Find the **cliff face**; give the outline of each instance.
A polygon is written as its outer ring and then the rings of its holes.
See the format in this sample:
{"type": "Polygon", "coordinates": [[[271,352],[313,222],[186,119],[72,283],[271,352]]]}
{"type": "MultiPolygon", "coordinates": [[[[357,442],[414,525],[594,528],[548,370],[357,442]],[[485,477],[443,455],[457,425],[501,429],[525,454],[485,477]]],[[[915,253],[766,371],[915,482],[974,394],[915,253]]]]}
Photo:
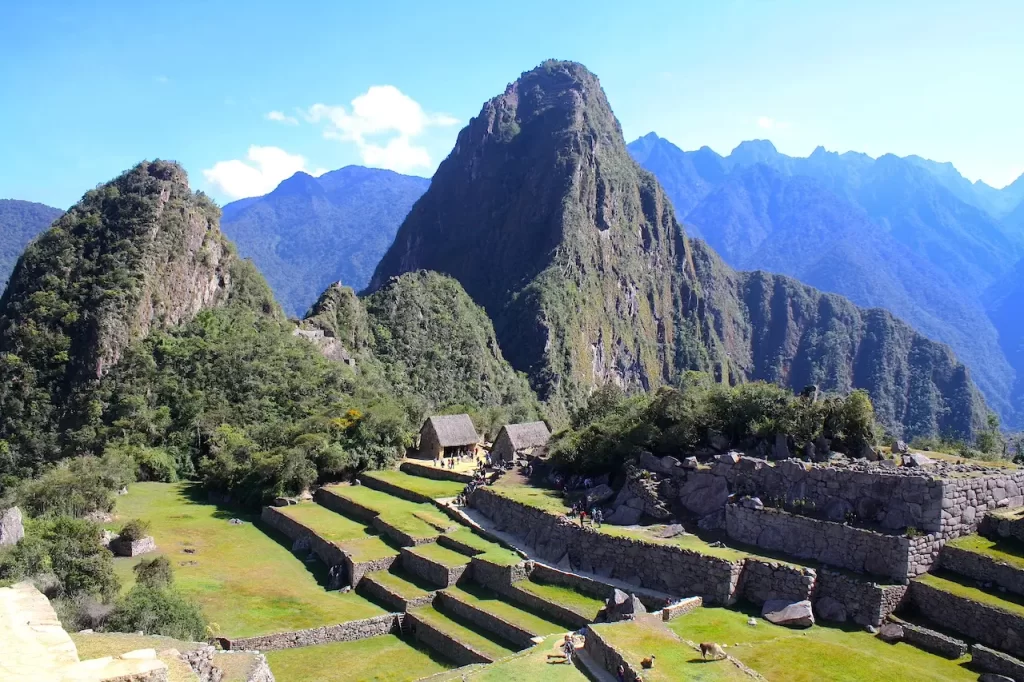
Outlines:
{"type": "Polygon", "coordinates": [[[966,435],[978,423],[982,403],[964,368],[945,347],[932,343],[885,313],[860,310],[841,297],[823,295],[786,278],[733,272],[703,245],[692,249],[659,183],[630,158],[617,122],[596,77],[579,64],[550,61],[529,72],[488,103],[461,132],[455,148],[439,168],[426,194],[417,202],[371,280],[370,290],[380,287],[391,276],[423,267],[454,276],[491,317],[503,352],[515,368],[526,372],[556,419],[581,402],[593,386],[609,381],[644,390],[675,382],[686,369],[708,370],[724,380],[770,379],[798,388],[815,381],[826,389],[867,388],[881,420],[899,434],[933,433],[951,425],[966,435]]]}
{"type": "Polygon", "coordinates": [[[233,255],[218,228],[219,209],[202,194],[191,193],[184,169],[171,162],[143,162],[114,180],[91,191],[27,249],[19,261],[0,303],[0,398],[0,438],[33,462],[54,456],[60,432],[87,419],[89,389],[118,362],[125,348],[155,327],[168,327],[190,320],[200,309],[225,302],[230,292],[233,255]]]}

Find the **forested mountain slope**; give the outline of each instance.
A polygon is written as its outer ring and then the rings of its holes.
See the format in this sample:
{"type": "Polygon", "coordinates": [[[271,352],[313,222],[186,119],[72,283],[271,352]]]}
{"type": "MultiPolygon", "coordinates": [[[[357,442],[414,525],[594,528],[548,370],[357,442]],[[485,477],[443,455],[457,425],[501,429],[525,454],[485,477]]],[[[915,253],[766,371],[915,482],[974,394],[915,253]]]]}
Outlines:
{"type": "Polygon", "coordinates": [[[2,294],[11,273],[18,258],[30,241],[43,231],[62,214],[61,210],[38,203],[9,199],[0,199],[0,294],[2,294]]]}

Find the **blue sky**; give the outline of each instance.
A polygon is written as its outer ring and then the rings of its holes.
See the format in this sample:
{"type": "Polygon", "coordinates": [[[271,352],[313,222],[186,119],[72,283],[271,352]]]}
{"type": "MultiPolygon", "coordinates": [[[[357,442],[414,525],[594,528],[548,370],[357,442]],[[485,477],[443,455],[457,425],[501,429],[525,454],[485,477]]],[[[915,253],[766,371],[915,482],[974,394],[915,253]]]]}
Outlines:
{"type": "Polygon", "coordinates": [[[743,139],[770,138],[782,152],[804,156],[820,144],[830,150],[912,154],[954,163],[965,176],[1002,187],[1024,172],[1024,47],[1024,3],[1019,0],[956,2],[685,1],[645,2],[341,2],[100,2],[8,2],[0,27],[0,198],[21,198],[67,208],[85,191],[145,158],[171,158],[184,164],[194,185],[222,201],[265,191],[298,168],[316,172],[358,162],[429,176],[450,149],[461,126],[520,73],[551,57],[578,60],[598,74],[629,140],[652,130],[689,150],[706,144],[724,154],[743,139]]]}

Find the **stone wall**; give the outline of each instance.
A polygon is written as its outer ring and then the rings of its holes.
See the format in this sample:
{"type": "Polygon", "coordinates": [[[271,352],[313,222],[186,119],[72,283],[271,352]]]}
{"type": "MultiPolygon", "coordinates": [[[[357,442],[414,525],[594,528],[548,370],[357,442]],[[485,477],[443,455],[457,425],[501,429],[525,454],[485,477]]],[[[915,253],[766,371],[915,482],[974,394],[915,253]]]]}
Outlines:
{"type": "Polygon", "coordinates": [[[422,464],[406,460],[400,466],[400,470],[407,473],[436,480],[447,480],[469,484],[473,479],[471,475],[456,472],[432,466],[426,464],[422,464]]]}
{"type": "Polygon", "coordinates": [[[877,627],[900,605],[909,587],[903,584],[880,584],[856,578],[843,572],[822,568],[817,571],[817,584],[814,597],[815,607],[822,619],[842,621],[848,620],[861,625],[869,625],[877,627]],[[829,608],[822,601],[829,599],[843,606],[840,613],[833,607],[827,616],[821,612],[829,608]]]}
{"type": "Polygon", "coordinates": [[[337,494],[326,488],[320,488],[314,494],[314,498],[316,502],[329,509],[345,516],[370,524],[379,513],[374,510],[347,499],[337,494]]]}
{"type": "Polygon", "coordinates": [[[434,628],[427,622],[418,618],[414,612],[406,614],[404,625],[406,630],[416,641],[420,642],[449,660],[459,665],[468,665],[476,663],[490,663],[494,660],[489,656],[475,649],[471,645],[461,642],[434,628]]]}
{"type": "Polygon", "coordinates": [[[380,532],[389,537],[401,546],[405,547],[431,543],[436,541],[440,531],[433,535],[422,537],[415,537],[396,527],[390,524],[380,516],[375,516],[370,524],[380,532]]]}
{"type": "Polygon", "coordinates": [[[567,568],[618,579],[636,586],[682,596],[700,595],[710,604],[727,604],[732,602],[742,563],[705,555],[675,546],[652,543],[637,539],[608,535],[588,527],[580,527],[566,519],[503,497],[486,488],[478,488],[471,497],[470,504],[492,520],[497,528],[517,535],[543,559],[567,568]]]}
{"type": "Polygon", "coordinates": [[[496,591],[509,586],[516,582],[527,579],[532,562],[522,562],[514,565],[496,564],[479,557],[473,557],[470,562],[473,581],[496,591]]]}
{"type": "Polygon", "coordinates": [[[977,531],[982,534],[994,539],[1001,538],[1007,538],[1016,540],[1024,543],[1024,515],[1008,514],[997,512],[987,513],[977,531]]]}
{"type": "Polygon", "coordinates": [[[530,578],[535,579],[543,583],[565,586],[584,594],[598,599],[607,600],[614,592],[615,588],[611,585],[586,577],[552,568],[544,565],[531,562],[528,566],[530,578]]]}
{"type": "Polygon", "coordinates": [[[667,622],[682,616],[702,606],[702,599],[699,597],[690,597],[671,604],[662,609],[662,620],[667,622]]]}
{"type": "Polygon", "coordinates": [[[1015,656],[1024,655],[1024,616],[1019,615],[948,593],[934,588],[922,582],[916,581],[911,583],[909,593],[912,604],[927,618],[981,643],[1007,652],[1015,656]]]}
{"type": "Polygon", "coordinates": [[[148,536],[132,541],[116,537],[109,542],[109,548],[116,556],[125,557],[134,557],[156,550],[156,544],[153,536],[148,536]]]}
{"type": "Polygon", "coordinates": [[[315,628],[238,639],[218,638],[225,650],[258,650],[265,651],[308,646],[333,642],[341,642],[354,641],[385,634],[398,633],[401,629],[401,619],[404,614],[393,613],[371,618],[315,628]]]}
{"type": "Polygon", "coordinates": [[[437,593],[437,603],[447,612],[464,619],[484,630],[494,634],[520,648],[530,647],[533,643],[532,638],[540,633],[532,633],[521,627],[463,601],[449,593],[442,591],[437,593]]]}
{"type": "Polygon", "coordinates": [[[1024,471],[1009,470],[1001,474],[951,479],[944,479],[943,484],[941,526],[938,530],[945,539],[975,532],[987,512],[994,509],[1021,506],[1024,502],[1024,471]]]}
{"type": "Polygon", "coordinates": [[[941,543],[931,535],[910,538],[882,533],[794,514],[771,508],[753,509],[733,504],[726,507],[726,533],[734,540],[798,558],[810,559],[840,568],[869,573],[895,579],[903,579],[925,573],[933,562],[933,557],[941,543]]]}
{"type": "Polygon", "coordinates": [[[979,644],[971,645],[972,667],[985,671],[1009,677],[1017,682],[1024,681],[1024,662],[1004,653],[979,644]]]}
{"type": "Polygon", "coordinates": [[[410,490],[394,485],[389,482],[375,478],[371,476],[360,476],[359,479],[362,484],[369,488],[377,490],[412,502],[433,504],[434,500],[427,495],[410,490]]]}
{"type": "Polygon", "coordinates": [[[410,609],[429,604],[433,601],[436,592],[429,592],[425,595],[412,599],[407,599],[398,593],[392,590],[385,583],[374,581],[372,574],[366,576],[359,583],[359,590],[366,595],[386,604],[399,611],[404,612],[410,609]]]}
{"type": "Polygon", "coordinates": [[[814,591],[816,580],[815,570],[784,563],[747,558],[737,590],[738,594],[751,603],[761,605],[766,601],[778,599],[790,601],[801,601],[810,599],[814,591]]]}
{"type": "Polygon", "coordinates": [[[419,577],[443,588],[456,584],[470,568],[471,564],[467,564],[451,567],[442,564],[417,554],[404,547],[401,552],[402,568],[419,577]]]}
{"type": "Polygon", "coordinates": [[[902,621],[898,621],[903,630],[903,641],[923,650],[954,660],[964,656],[968,650],[967,644],[963,641],[926,628],[902,621]]]}
{"type": "Polygon", "coordinates": [[[14,545],[24,537],[23,514],[17,506],[4,509],[0,509],[0,546],[7,546],[14,545]]]}
{"type": "Polygon", "coordinates": [[[375,571],[390,569],[393,564],[400,559],[398,555],[393,555],[382,557],[371,561],[355,562],[349,554],[345,554],[345,558],[346,576],[348,584],[353,588],[359,585],[365,574],[375,571]]]}
{"type": "Polygon", "coordinates": [[[557,622],[566,624],[578,629],[590,624],[592,620],[588,615],[576,611],[569,607],[554,603],[539,597],[513,584],[513,585],[494,590],[514,603],[528,610],[532,610],[543,614],[557,622]]]}
{"type": "Polygon", "coordinates": [[[261,521],[268,526],[281,533],[293,541],[301,539],[308,542],[310,550],[316,554],[328,567],[344,564],[346,557],[344,552],[335,544],[321,537],[311,528],[288,516],[282,509],[288,509],[267,506],[262,509],[261,521]]]}
{"type": "Polygon", "coordinates": [[[599,665],[614,676],[620,664],[625,669],[625,681],[630,682],[635,682],[642,679],[642,672],[632,668],[629,662],[613,647],[602,638],[598,630],[592,627],[586,627],[584,651],[599,665]]]}
{"type": "Polygon", "coordinates": [[[984,583],[993,583],[1013,593],[1024,595],[1024,570],[996,560],[988,556],[947,545],[940,552],[940,562],[942,567],[946,569],[984,583]]]}

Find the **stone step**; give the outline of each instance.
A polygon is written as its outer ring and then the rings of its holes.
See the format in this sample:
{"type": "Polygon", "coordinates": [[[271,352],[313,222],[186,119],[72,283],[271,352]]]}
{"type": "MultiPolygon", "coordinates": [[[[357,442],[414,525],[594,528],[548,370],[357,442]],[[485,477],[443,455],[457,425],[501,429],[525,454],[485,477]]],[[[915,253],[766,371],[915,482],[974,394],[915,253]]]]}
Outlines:
{"type": "Polygon", "coordinates": [[[456,584],[467,570],[472,559],[462,554],[433,543],[411,547],[402,548],[401,564],[403,569],[413,575],[441,588],[449,587],[456,584]]]}
{"type": "Polygon", "coordinates": [[[381,602],[398,611],[404,611],[432,603],[437,591],[424,581],[398,569],[392,568],[391,570],[375,571],[365,574],[359,585],[359,591],[381,602]]]}
{"type": "Polygon", "coordinates": [[[453,481],[435,480],[397,470],[367,471],[359,475],[359,480],[366,486],[412,502],[425,503],[433,503],[434,499],[454,498],[465,488],[465,484],[453,481]]]}
{"type": "Polygon", "coordinates": [[[1012,539],[992,539],[979,535],[968,535],[948,541],[940,553],[940,564],[944,570],[962,575],[973,580],[1020,595],[1024,595],[1024,544],[1012,539]]]}
{"type": "Polygon", "coordinates": [[[450,615],[439,611],[431,606],[425,606],[410,610],[406,616],[411,633],[415,638],[449,660],[461,665],[476,663],[490,663],[512,654],[517,651],[511,643],[504,642],[464,621],[455,619],[450,615]]]}
{"type": "Polygon", "coordinates": [[[512,584],[511,589],[506,596],[511,600],[526,607],[537,609],[571,625],[581,626],[595,620],[599,611],[604,608],[604,601],[592,596],[584,594],[567,586],[544,583],[533,580],[523,580],[512,584]]]}
{"type": "Polygon", "coordinates": [[[504,600],[489,590],[468,583],[464,587],[451,587],[439,592],[435,605],[445,613],[452,613],[495,635],[504,640],[510,641],[521,647],[530,647],[536,638],[568,632],[572,626],[536,615],[504,600]]]}
{"type": "Polygon", "coordinates": [[[920,614],[942,628],[1019,657],[1024,656],[1024,600],[1012,594],[1003,594],[977,587],[968,579],[954,574],[944,573],[923,575],[911,581],[908,593],[910,602],[920,614]]]}

